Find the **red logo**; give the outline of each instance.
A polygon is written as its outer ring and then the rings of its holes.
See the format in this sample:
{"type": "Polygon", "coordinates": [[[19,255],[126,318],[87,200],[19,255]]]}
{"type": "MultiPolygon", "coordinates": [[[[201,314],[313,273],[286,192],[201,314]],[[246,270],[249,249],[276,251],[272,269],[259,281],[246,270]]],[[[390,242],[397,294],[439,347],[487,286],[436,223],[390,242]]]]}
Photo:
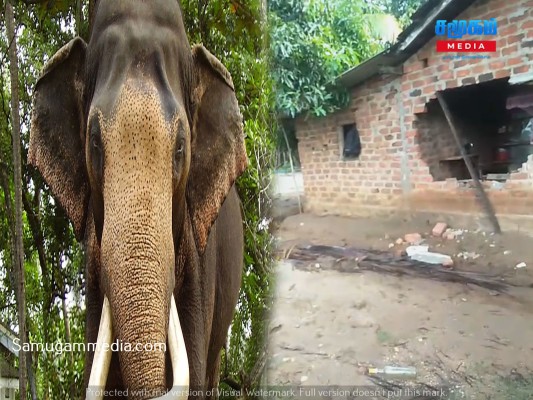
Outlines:
{"type": "Polygon", "coordinates": [[[457,52],[459,53],[464,52],[496,52],[496,40],[437,40],[436,45],[436,52],[457,52]]]}

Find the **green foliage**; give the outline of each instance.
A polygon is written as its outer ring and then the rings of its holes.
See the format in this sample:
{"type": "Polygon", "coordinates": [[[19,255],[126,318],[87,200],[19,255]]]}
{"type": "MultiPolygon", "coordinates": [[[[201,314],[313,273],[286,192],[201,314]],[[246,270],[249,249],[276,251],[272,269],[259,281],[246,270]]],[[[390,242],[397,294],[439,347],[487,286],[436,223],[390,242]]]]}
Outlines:
{"type": "Polygon", "coordinates": [[[400,23],[404,27],[408,25],[411,21],[411,17],[416,10],[423,4],[428,0],[378,0],[377,3],[382,7],[385,12],[394,16],[400,23]]]}
{"type": "MultiPolygon", "coordinates": [[[[20,111],[22,130],[24,217],[23,237],[25,252],[27,323],[29,338],[32,343],[84,342],[84,301],[81,293],[83,281],[80,274],[82,267],[81,247],[75,241],[70,227],[62,211],[56,206],[38,174],[26,165],[31,107],[31,93],[46,59],[56,52],[75,32],[67,27],[72,25],[74,9],[65,2],[54,2],[55,8],[43,8],[40,4],[30,7],[21,2],[17,2],[15,12],[18,54],[20,111]],[[62,299],[66,295],[68,299],[66,319],[62,307],[62,299]],[[67,319],[70,331],[67,335],[67,319]]],[[[7,210],[8,206],[13,207],[13,170],[11,158],[11,124],[8,103],[10,97],[8,63],[3,61],[0,65],[0,174],[9,181],[0,194],[0,223],[2,235],[0,242],[0,278],[5,289],[0,291],[0,321],[16,327],[16,306],[14,302],[14,287],[11,256],[11,230],[12,218],[7,210]]],[[[32,354],[32,369],[36,372],[37,396],[43,399],[66,398],[80,398],[83,390],[83,354],[36,352],[32,354]]],[[[4,57],[7,52],[7,41],[5,27],[2,23],[0,27],[0,57],[4,57]]]]}
{"type": "MultiPolygon", "coordinates": [[[[225,64],[232,75],[244,120],[246,143],[250,164],[246,172],[237,182],[245,217],[245,269],[238,307],[231,331],[229,352],[223,356],[222,378],[231,377],[245,387],[257,384],[257,378],[250,373],[261,359],[264,349],[265,321],[268,308],[272,238],[268,230],[268,214],[270,200],[265,189],[269,183],[273,149],[273,97],[261,20],[260,1],[241,2],[232,0],[194,1],[184,0],[182,5],[191,43],[202,43],[225,64]]],[[[48,189],[37,172],[26,165],[29,135],[32,91],[45,61],[74,36],[77,30],[87,38],[87,1],[83,2],[81,22],[76,1],[44,1],[34,3],[16,2],[16,12],[21,120],[22,126],[24,221],[24,239],[26,276],[27,322],[31,342],[50,343],[84,342],[85,312],[84,300],[83,253],[62,210],[56,205],[48,189]],[[67,315],[65,319],[62,300],[66,296],[67,315]]],[[[11,255],[11,218],[7,206],[13,207],[13,171],[11,157],[11,124],[9,114],[9,73],[7,59],[7,42],[4,21],[0,19],[0,178],[6,177],[7,187],[0,186],[0,321],[17,328],[11,255]]],[[[33,353],[33,369],[36,373],[37,395],[39,399],[82,398],[84,353],[33,353]]]]}
{"type": "Polygon", "coordinates": [[[346,92],[341,88],[334,86],[333,82],[341,73],[365,60],[383,49],[384,44],[375,36],[369,15],[380,10],[364,1],[342,0],[274,0],[269,2],[270,39],[273,62],[273,78],[276,84],[276,108],[279,115],[292,117],[303,112],[318,116],[323,116],[345,105],[349,99],[346,92]]]}
{"type": "Polygon", "coordinates": [[[272,73],[276,88],[276,110],[281,117],[294,117],[300,114],[307,114],[320,117],[339,109],[347,104],[349,97],[344,88],[338,86],[335,81],[338,76],[385,49],[387,45],[393,43],[401,30],[410,20],[411,14],[426,0],[273,0],[269,2],[270,38],[270,46],[273,58],[272,73]]]}

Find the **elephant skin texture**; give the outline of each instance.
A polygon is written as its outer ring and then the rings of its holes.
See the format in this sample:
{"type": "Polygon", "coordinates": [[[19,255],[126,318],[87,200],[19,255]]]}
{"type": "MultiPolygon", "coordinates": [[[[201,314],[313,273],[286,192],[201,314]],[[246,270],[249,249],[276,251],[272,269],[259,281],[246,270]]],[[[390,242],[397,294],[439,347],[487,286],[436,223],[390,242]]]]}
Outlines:
{"type": "MultiPolygon", "coordinates": [[[[40,172],[71,221],[76,237],[86,245],[86,342],[96,343],[104,297],[109,299],[113,337],[122,344],[167,343],[171,295],[175,297],[189,364],[190,398],[204,398],[218,383],[220,356],[237,302],[243,266],[243,226],[241,206],[234,184],[247,166],[242,120],[230,74],[222,64],[202,46],[189,47],[179,3],[165,0],[143,1],[101,0],[95,5],[89,44],[77,37],[62,48],[49,60],[35,88],[30,139],[29,160],[40,172]]],[[[147,351],[148,346],[142,350],[113,352],[106,382],[107,398],[147,399],[160,396],[173,385],[169,351],[147,351]]],[[[94,353],[87,351],[84,381],[88,384],[94,353]]]]}

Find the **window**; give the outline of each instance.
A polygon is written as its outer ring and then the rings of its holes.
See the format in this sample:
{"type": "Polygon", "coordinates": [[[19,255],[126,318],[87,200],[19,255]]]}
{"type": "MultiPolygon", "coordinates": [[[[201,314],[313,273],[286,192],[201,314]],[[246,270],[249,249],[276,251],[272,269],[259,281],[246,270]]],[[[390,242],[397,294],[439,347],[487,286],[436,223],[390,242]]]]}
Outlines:
{"type": "Polygon", "coordinates": [[[342,155],[343,159],[356,159],[360,156],[361,150],[361,144],[359,134],[355,123],[351,123],[342,126],[342,143],[343,141],[342,150],[342,155]]]}

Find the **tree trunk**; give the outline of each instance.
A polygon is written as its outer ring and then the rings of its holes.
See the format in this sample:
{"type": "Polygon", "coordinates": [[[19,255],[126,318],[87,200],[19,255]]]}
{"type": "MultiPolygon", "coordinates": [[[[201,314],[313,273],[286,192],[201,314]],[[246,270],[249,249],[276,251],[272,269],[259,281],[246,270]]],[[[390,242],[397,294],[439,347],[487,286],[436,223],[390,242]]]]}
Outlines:
{"type": "MultiPolygon", "coordinates": [[[[13,7],[11,3],[7,1],[5,14],[8,39],[8,43],[11,43],[9,50],[10,77],[11,85],[11,109],[12,131],[13,159],[14,168],[15,208],[15,263],[14,268],[17,278],[17,285],[16,289],[17,295],[20,344],[26,343],[26,319],[24,257],[22,230],[22,188],[21,153],[19,102],[18,67],[15,31],[15,24],[13,7]]],[[[21,400],[26,400],[27,375],[26,354],[22,350],[19,354],[19,394],[21,400]]]]}
{"type": "MultiPolygon", "coordinates": [[[[10,240],[11,256],[12,266],[15,265],[15,254],[16,252],[14,248],[15,228],[15,224],[14,222],[15,218],[13,210],[9,180],[9,171],[6,164],[0,158],[0,186],[2,187],[4,194],[4,200],[7,213],[7,218],[10,229],[10,234],[9,236],[10,240]]],[[[37,393],[35,376],[33,369],[32,352],[27,353],[27,367],[28,379],[30,386],[32,400],[37,400],[37,393]]],[[[9,269],[8,270],[9,277],[12,287],[16,287],[16,283],[17,279],[13,276],[17,273],[9,269]]],[[[16,303],[12,305],[14,306],[18,305],[18,295],[16,289],[15,291],[16,303]]]]}
{"type": "MultiPolygon", "coordinates": [[[[65,330],[65,337],[66,343],[72,343],[71,333],[70,328],[70,323],[66,301],[66,286],[65,279],[63,276],[62,289],[62,298],[61,296],[63,318],[65,330]]],[[[76,388],[74,382],[72,382],[70,388],[71,398],[75,399],[76,388]]],[[[71,365],[70,368],[74,369],[75,367],[74,352],[69,352],[71,365]]]]}
{"type": "Polygon", "coordinates": [[[75,17],[75,19],[76,35],[81,37],[82,35],[83,16],[82,11],[82,6],[83,0],[76,0],[75,17]]]}

